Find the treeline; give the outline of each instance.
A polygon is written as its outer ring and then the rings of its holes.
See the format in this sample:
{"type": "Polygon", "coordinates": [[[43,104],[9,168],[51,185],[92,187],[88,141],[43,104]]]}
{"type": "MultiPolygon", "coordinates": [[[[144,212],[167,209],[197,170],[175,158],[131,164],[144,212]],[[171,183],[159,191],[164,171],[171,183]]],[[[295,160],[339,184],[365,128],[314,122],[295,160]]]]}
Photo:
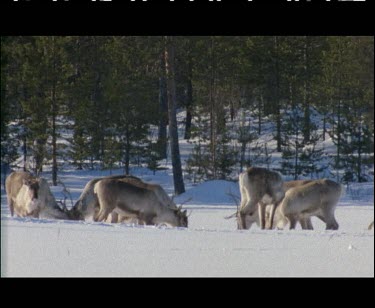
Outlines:
{"type": "MultiPolygon", "coordinates": [[[[328,158],[330,170],[342,181],[366,181],[368,173],[367,168],[373,164],[374,107],[374,37],[280,37],[276,36],[256,37],[173,37],[173,78],[177,107],[185,112],[183,137],[195,145],[186,165],[186,174],[196,181],[211,179],[226,178],[235,170],[249,164],[270,165],[272,156],[270,142],[261,139],[268,124],[272,124],[276,152],[281,153],[280,171],[294,178],[319,175],[324,167],[319,163],[325,152],[319,145],[328,137],[332,138],[337,150],[334,156],[328,158]],[[315,114],[320,114],[320,122],[313,120],[315,114]]],[[[168,155],[168,84],[166,76],[165,37],[106,37],[102,36],[52,37],[18,37],[1,37],[1,162],[11,164],[20,159],[19,154],[21,147],[24,168],[33,168],[38,174],[47,162],[51,162],[55,176],[63,161],[70,161],[79,169],[86,168],[124,166],[124,173],[129,173],[129,165],[144,163],[156,171],[159,161],[168,155]],[[65,138],[66,142],[56,142],[65,138]]]]}

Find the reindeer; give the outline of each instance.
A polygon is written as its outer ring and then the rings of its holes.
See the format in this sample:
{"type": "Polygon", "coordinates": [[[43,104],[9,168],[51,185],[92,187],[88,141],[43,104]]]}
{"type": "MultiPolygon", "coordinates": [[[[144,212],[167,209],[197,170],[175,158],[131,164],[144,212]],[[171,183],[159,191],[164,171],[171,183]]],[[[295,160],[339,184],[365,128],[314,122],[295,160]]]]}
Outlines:
{"type": "Polygon", "coordinates": [[[106,178],[97,182],[94,187],[94,192],[97,196],[100,207],[99,213],[94,218],[95,221],[102,221],[106,220],[109,214],[115,210],[118,213],[127,217],[133,217],[144,221],[146,225],[150,225],[167,224],[173,226],[184,227],[188,227],[188,221],[186,211],[182,211],[181,208],[173,208],[165,206],[160,200],[156,193],[152,190],[117,179],[106,178]]]}
{"type": "MultiPolygon", "coordinates": [[[[116,176],[111,176],[99,178],[94,179],[89,181],[85,186],[79,198],[74,205],[70,211],[71,215],[74,220],[80,220],[93,221],[94,217],[99,211],[99,205],[97,197],[94,193],[94,187],[97,182],[104,178],[122,179],[124,178],[133,177],[128,175],[118,175],[116,176]]],[[[140,179],[134,177],[140,181],[140,179]]],[[[116,218],[117,220],[117,215],[116,218]]]]}
{"type": "MultiPolygon", "coordinates": [[[[314,180],[295,180],[291,181],[283,182],[283,189],[285,194],[289,189],[299,186],[304,185],[313,181],[314,180]]],[[[275,224],[279,228],[283,228],[288,221],[280,212],[280,207],[277,207],[275,211],[274,222],[275,220],[275,224]]],[[[247,215],[245,219],[246,219],[246,223],[249,229],[255,222],[258,226],[260,225],[258,209],[251,215],[247,215]]],[[[270,220],[272,205],[267,205],[266,210],[266,229],[272,229],[270,225],[270,220]]],[[[312,228],[311,219],[307,218],[299,221],[303,228],[309,229],[312,228]]],[[[231,217],[234,215],[230,216],[231,217]]]]}
{"type": "Polygon", "coordinates": [[[19,217],[49,218],[62,219],[69,219],[68,213],[60,208],[57,204],[55,199],[49,188],[47,181],[45,179],[32,176],[29,172],[13,172],[6,178],[6,190],[9,208],[12,216],[15,214],[19,217]]]}
{"type": "Polygon", "coordinates": [[[370,223],[369,227],[368,225],[368,230],[370,230],[374,228],[374,220],[372,223],[370,223]]]}
{"type": "Polygon", "coordinates": [[[37,197],[38,186],[37,185],[36,178],[32,176],[29,172],[12,172],[7,178],[5,184],[8,205],[12,218],[16,210],[16,215],[23,217],[25,214],[25,210],[30,212],[35,208],[34,203],[36,202],[33,202],[37,197]],[[22,204],[17,204],[16,200],[19,193],[24,184],[26,186],[21,193],[22,196],[27,197],[27,193],[29,196],[29,202],[26,206],[24,201],[18,200],[22,204]]]}
{"type": "MultiPolygon", "coordinates": [[[[296,180],[292,181],[284,182],[283,186],[285,194],[288,190],[289,190],[293,188],[298,187],[305,185],[314,181],[315,180],[296,180]]],[[[274,218],[278,227],[282,229],[287,223],[287,222],[286,218],[282,215],[280,211],[280,207],[278,207],[275,212],[276,218],[277,219],[274,218]]],[[[313,230],[313,226],[310,217],[302,217],[298,220],[301,225],[302,229],[306,229],[313,230]]],[[[268,214],[268,221],[269,229],[270,229],[274,228],[271,225],[271,212],[269,209],[268,214]]]]}
{"type": "MultiPolygon", "coordinates": [[[[172,208],[177,209],[176,205],[173,201],[166,193],[160,185],[156,184],[152,184],[143,182],[140,178],[134,176],[126,175],[118,175],[116,176],[110,176],[101,178],[97,178],[89,181],[86,185],[81,195],[71,210],[71,214],[74,219],[79,220],[93,221],[99,210],[99,202],[97,197],[94,192],[94,187],[97,182],[103,179],[114,179],[119,180],[130,183],[134,185],[142,187],[148,189],[153,190],[158,197],[161,202],[167,206],[172,208]]],[[[112,223],[129,222],[135,222],[134,218],[124,216],[118,213],[115,209],[108,217],[107,221],[112,223]]],[[[141,220],[139,223],[143,223],[141,220]]]]}
{"type": "MultiPolygon", "coordinates": [[[[284,190],[286,194],[285,197],[287,196],[289,190],[299,187],[302,189],[304,185],[316,182],[323,181],[324,185],[326,185],[328,190],[332,190],[332,194],[335,194],[335,189],[339,186],[330,183],[324,182],[330,180],[298,180],[294,181],[284,182],[284,190]]],[[[292,224],[294,229],[297,221],[301,224],[302,229],[307,230],[313,230],[313,226],[311,220],[311,216],[316,216],[325,223],[327,221],[324,215],[309,215],[305,214],[297,215],[292,224]]],[[[281,205],[276,209],[274,218],[275,224],[277,228],[282,229],[289,223],[289,219],[285,216],[283,214],[281,210],[281,205]]],[[[259,224],[259,218],[258,213],[255,212],[253,215],[246,216],[246,223],[250,226],[254,223],[259,224]]],[[[271,229],[270,225],[271,207],[267,205],[266,212],[266,228],[271,229]]],[[[305,207],[311,206],[305,202],[301,202],[297,204],[301,207],[301,211],[304,211],[305,207]]],[[[340,193],[336,192],[340,197],[343,190],[340,184],[340,193]]],[[[337,201],[333,201],[335,207],[337,203],[338,199],[337,201]]],[[[323,199],[326,197],[322,197],[322,201],[323,199]]]]}
{"type": "Polygon", "coordinates": [[[239,181],[241,197],[241,203],[238,218],[238,229],[247,229],[251,226],[247,224],[246,217],[250,215],[251,217],[258,209],[261,229],[265,229],[266,222],[265,215],[265,211],[267,204],[272,204],[271,219],[272,220],[277,206],[280,203],[284,196],[283,181],[279,173],[262,168],[255,167],[251,167],[239,175],[239,181]]]}
{"type": "Polygon", "coordinates": [[[172,208],[177,209],[177,205],[174,203],[173,198],[172,200],[161,186],[157,184],[147,183],[136,177],[132,176],[128,177],[125,177],[120,179],[120,180],[131,184],[137,186],[147,189],[151,190],[156,194],[158,198],[162,203],[168,207],[172,208]]]}
{"type": "Polygon", "coordinates": [[[280,205],[280,213],[287,218],[290,224],[290,229],[294,229],[296,225],[297,221],[305,221],[312,216],[316,216],[326,223],[326,230],[337,230],[339,226],[335,218],[334,214],[337,203],[342,194],[343,190],[341,185],[333,181],[326,179],[322,179],[320,180],[316,180],[306,184],[292,188],[286,192],[283,200],[280,205]]]}
{"type": "Polygon", "coordinates": [[[95,178],[97,179],[90,180],[85,186],[79,198],[71,209],[70,213],[74,220],[78,220],[93,221],[94,216],[98,213],[99,204],[96,196],[94,193],[94,185],[103,178],[95,178]]]}

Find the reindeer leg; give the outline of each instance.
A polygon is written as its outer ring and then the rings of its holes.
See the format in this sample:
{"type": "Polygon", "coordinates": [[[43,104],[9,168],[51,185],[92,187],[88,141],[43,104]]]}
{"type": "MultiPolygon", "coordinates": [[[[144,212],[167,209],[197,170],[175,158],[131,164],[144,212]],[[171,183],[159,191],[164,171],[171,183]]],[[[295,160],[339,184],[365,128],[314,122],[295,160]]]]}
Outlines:
{"type": "Polygon", "coordinates": [[[276,209],[277,205],[276,204],[272,204],[271,209],[271,213],[269,221],[269,227],[271,231],[273,228],[273,221],[275,217],[276,209]]]}
{"type": "Polygon", "coordinates": [[[110,208],[101,208],[97,216],[98,217],[94,217],[94,221],[98,222],[105,221],[110,213],[112,212],[112,209],[110,208]]]}
{"type": "Polygon", "coordinates": [[[255,213],[256,207],[257,205],[260,200],[260,198],[256,197],[255,198],[251,198],[247,204],[245,206],[241,207],[239,215],[240,221],[239,226],[240,224],[240,228],[238,229],[247,229],[251,226],[247,227],[246,222],[246,216],[248,215],[252,215],[254,211],[255,213]]]}
{"type": "Polygon", "coordinates": [[[308,230],[313,230],[314,229],[311,221],[311,217],[307,217],[309,218],[306,218],[306,225],[308,230]]]}
{"type": "Polygon", "coordinates": [[[10,198],[8,198],[8,202],[11,215],[13,218],[14,212],[14,203],[12,199],[10,198]]]}
{"type": "Polygon", "coordinates": [[[290,228],[289,228],[290,230],[295,229],[297,221],[294,216],[289,216],[287,217],[290,223],[290,228]]]}
{"type": "Polygon", "coordinates": [[[371,223],[370,224],[368,227],[368,231],[369,230],[373,229],[374,225],[374,221],[371,223]]]}
{"type": "Polygon", "coordinates": [[[260,225],[261,229],[265,229],[266,220],[265,218],[266,206],[263,202],[259,202],[258,205],[259,213],[259,217],[260,225]]]}
{"type": "Polygon", "coordinates": [[[277,208],[281,203],[283,199],[281,198],[280,200],[272,204],[270,217],[269,220],[269,227],[270,225],[269,229],[273,229],[274,215],[275,217],[276,210],[277,208]]]}
{"type": "Polygon", "coordinates": [[[339,225],[334,217],[333,217],[328,220],[327,218],[326,230],[338,230],[339,226],[339,225]]]}
{"type": "Polygon", "coordinates": [[[117,213],[113,211],[111,213],[111,223],[119,223],[119,217],[118,213],[117,213]]]}
{"type": "Polygon", "coordinates": [[[334,207],[331,207],[329,203],[327,203],[322,205],[323,211],[323,216],[326,222],[326,230],[337,230],[339,227],[334,215],[334,207]]]}
{"type": "Polygon", "coordinates": [[[158,217],[151,215],[143,215],[139,217],[138,216],[138,221],[141,222],[143,221],[143,224],[146,225],[155,225],[159,223],[154,220],[158,217]]]}
{"type": "Polygon", "coordinates": [[[301,218],[299,221],[303,230],[313,230],[313,228],[310,217],[306,217],[308,218],[301,218]]]}

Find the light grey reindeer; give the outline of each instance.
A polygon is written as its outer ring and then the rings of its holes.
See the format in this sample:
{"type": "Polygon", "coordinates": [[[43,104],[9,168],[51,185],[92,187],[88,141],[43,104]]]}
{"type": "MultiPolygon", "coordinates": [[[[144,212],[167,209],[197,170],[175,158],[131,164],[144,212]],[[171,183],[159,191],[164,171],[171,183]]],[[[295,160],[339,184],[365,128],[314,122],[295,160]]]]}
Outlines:
{"type": "Polygon", "coordinates": [[[374,228],[374,220],[372,223],[370,223],[369,227],[368,225],[368,230],[370,230],[374,228]]]}
{"type": "Polygon", "coordinates": [[[56,219],[70,219],[68,212],[61,209],[58,205],[53,195],[50,190],[48,183],[44,178],[34,177],[30,172],[12,172],[7,178],[5,183],[8,203],[9,208],[12,216],[15,214],[19,217],[49,218],[56,219]]]}
{"type": "Polygon", "coordinates": [[[265,213],[267,204],[272,204],[271,217],[272,222],[276,208],[283,198],[284,196],[283,181],[279,173],[262,168],[256,167],[251,167],[239,175],[239,182],[241,197],[241,203],[237,219],[238,219],[238,229],[247,229],[251,226],[246,221],[247,216],[252,216],[258,210],[261,229],[265,229],[266,225],[265,213]]]}
{"type": "MultiPolygon", "coordinates": [[[[314,180],[295,180],[291,181],[283,182],[283,188],[285,193],[290,189],[299,186],[304,185],[313,181],[314,180]]],[[[275,213],[273,226],[277,226],[279,228],[283,228],[288,221],[280,212],[280,207],[277,207],[275,213]]],[[[258,226],[260,226],[259,213],[257,209],[252,215],[247,215],[245,219],[246,219],[246,223],[249,229],[255,222],[258,226]]],[[[310,218],[304,218],[299,220],[300,223],[303,229],[312,229],[312,224],[310,218]]],[[[272,205],[267,205],[266,210],[266,229],[271,229],[270,224],[270,220],[272,205]]]]}
{"type": "MultiPolygon", "coordinates": [[[[168,195],[165,191],[159,184],[149,183],[144,182],[140,179],[136,177],[132,176],[127,176],[129,177],[118,178],[118,180],[143,188],[150,190],[154,192],[161,203],[166,206],[173,209],[178,209],[177,205],[174,202],[168,195]]],[[[134,222],[135,219],[133,218],[122,215],[116,209],[111,212],[111,222],[113,223],[130,222],[134,222]]],[[[138,220],[138,223],[145,223],[144,221],[138,220]]]]}
{"type": "Polygon", "coordinates": [[[152,225],[167,224],[173,227],[188,227],[188,219],[185,211],[180,208],[171,208],[162,203],[156,193],[152,190],[118,179],[105,178],[97,182],[94,187],[94,192],[97,196],[100,208],[99,212],[94,219],[96,221],[105,221],[110,213],[115,210],[118,213],[127,217],[133,217],[145,222],[146,225],[152,225]]]}
{"type": "MultiPolygon", "coordinates": [[[[330,220],[335,221],[332,217],[333,214],[327,214],[328,210],[323,210],[324,207],[328,208],[334,211],[338,201],[344,190],[341,185],[329,180],[323,179],[319,180],[300,180],[284,182],[285,197],[282,202],[286,199],[284,206],[278,206],[275,212],[274,221],[273,225],[282,230],[290,221],[290,228],[294,229],[298,221],[301,225],[302,229],[309,230],[313,230],[313,226],[311,220],[311,216],[316,216],[325,223],[330,220]],[[308,189],[302,189],[303,186],[311,183],[317,183],[308,189]],[[310,197],[308,197],[307,190],[311,190],[310,197]],[[294,193],[288,192],[293,189],[294,193]],[[284,216],[288,212],[288,217],[284,216]]],[[[257,211],[252,215],[247,215],[246,220],[247,224],[251,226],[255,222],[259,227],[259,217],[257,211]]],[[[270,225],[271,207],[267,205],[266,212],[266,228],[271,228],[270,225]]],[[[330,228],[333,228],[335,224],[333,221],[330,228]]]]}
{"type": "MultiPolygon", "coordinates": [[[[169,207],[177,209],[177,206],[160,185],[156,184],[152,184],[143,182],[140,178],[134,176],[128,175],[119,175],[115,176],[109,176],[95,179],[91,180],[86,184],[84,189],[79,198],[71,210],[72,215],[75,219],[80,220],[93,221],[95,216],[99,213],[99,201],[94,191],[94,187],[97,182],[103,179],[114,179],[123,181],[131,183],[138,186],[153,190],[158,197],[162,203],[169,207]]],[[[134,222],[134,219],[120,214],[115,210],[114,210],[107,219],[108,222],[116,223],[117,222],[134,222]]],[[[137,222],[142,223],[141,220],[137,222]]]]}
{"type": "Polygon", "coordinates": [[[319,179],[306,184],[292,188],[285,193],[285,196],[279,207],[280,212],[282,216],[287,218],[290,224],[290,229],[294,229],[296,225],[297,221],[305,221],[312,216],[316,216],[326,223],[326,230],[336,230],[340,227],[335,218],[335,210],[338,202],[344,190],[341,185],[331,180],[325,179],[319,179]]]}

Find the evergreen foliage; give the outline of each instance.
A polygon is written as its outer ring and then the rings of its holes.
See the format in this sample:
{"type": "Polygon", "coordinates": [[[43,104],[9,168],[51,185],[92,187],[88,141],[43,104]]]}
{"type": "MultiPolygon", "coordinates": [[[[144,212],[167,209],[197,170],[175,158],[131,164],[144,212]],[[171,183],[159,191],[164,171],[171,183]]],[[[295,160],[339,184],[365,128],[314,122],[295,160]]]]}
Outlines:
{"type": "MultiPolygon", "coordinates": [[[[168,117],[177,131],[173,118],[174,111],[168,113],[168,103],[179,111],[186,111],[184,121],[184,138],[195,146],[187,161],[185,173],[196,182],[211,179],[226,179],[234,177],[248,165],[270,166],[276,157],[280,158],[280,171],[293,178],[326,176],[327,172],[324,168],[330,160],[329,170],[340,181],[366,181],[373,166],[374,138],[374,37],[267,36],[247,37],[204,36],[198,37],[168,37],[174,56],[171,63],[166,63],[165,37],[47,36],[1,37],[1,164],[16,165],[39,173],[47,164],[52,170],[54,183],[65,162],[73,164],[79,169],[124,167],[124,173],[130,173],[131,164],[145,164],[153,171],[159,170],[161,159],[168,159],[168,141],[176,138],[176,132],[167,137],[168,117]],[[328,157],[318,143],[322,144],[331,137],[337,153],[328,157]],[[271,126],[275,140],[265,140],[261,137],[271,126]],[[323,118],[321,122],[312,121],[318,113],[323,118]],[[167,72],[166,66],[173,64],[173,74],[167,72]],[[156,129],[158,137],[155,143],[156,129]]],[[[171,156],[176,160],[175,139],[171,156]]]]}

